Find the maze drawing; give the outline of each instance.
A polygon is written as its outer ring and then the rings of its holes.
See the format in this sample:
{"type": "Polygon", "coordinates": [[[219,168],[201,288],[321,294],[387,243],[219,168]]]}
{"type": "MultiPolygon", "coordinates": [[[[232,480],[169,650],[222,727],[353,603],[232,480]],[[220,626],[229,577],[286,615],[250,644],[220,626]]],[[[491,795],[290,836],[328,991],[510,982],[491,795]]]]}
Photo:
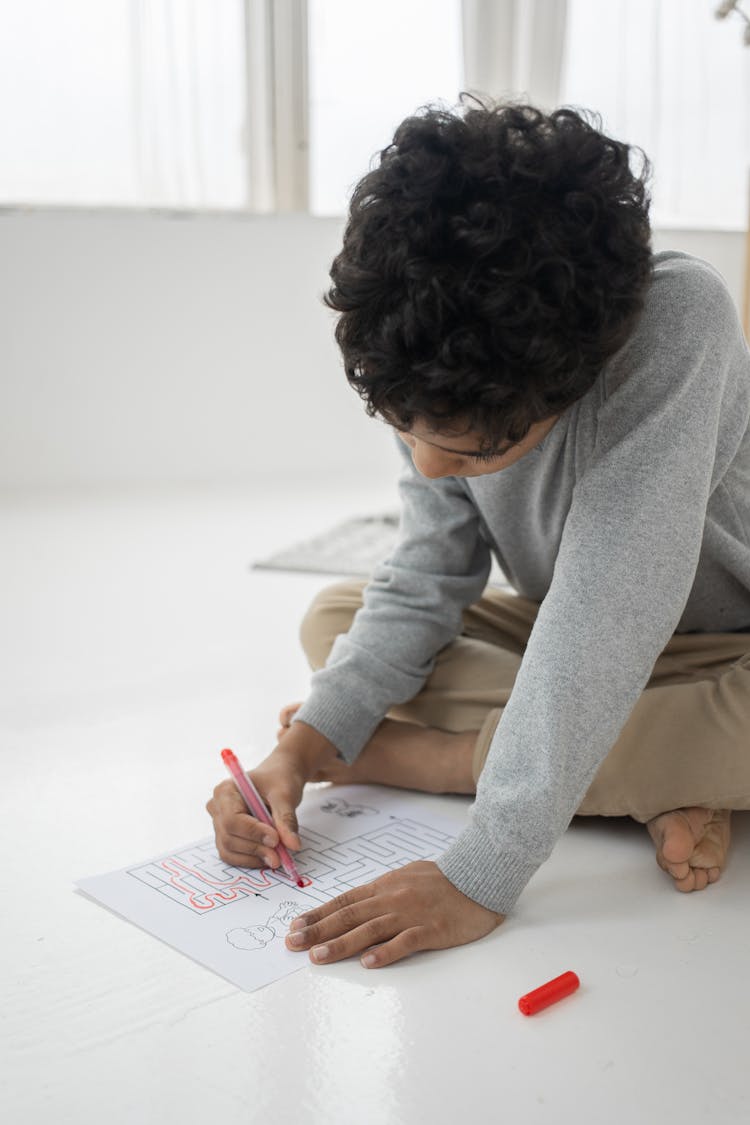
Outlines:
{"type": "Polygon", "coordinates": [[[453,837],[411,819],[392,818],[387,824],[341,843],[333,841],[318,833],[302,831],[304,849],[295,860],[301,875],[311,879],[311,884],[303,893],[319,902],[325,902],[349,889],[374,880],[388,871],[401,867],[411,861],[434,859],[452,842],[453,837]]]}
{"type": "Polygon", "coordinates": [[[162,894],[197,914],[204,914],[244,898],[260,895],[275,884],[270,872],[237,868],[221,861],[213,841],[208,841],[191,847],[149,863],[128,869],[127,873],[162,894]]]}
{"type": "Polygon", "coordinates": [[[411,819],[392,817],[388,823],[340,843],[319,832],[301,827],[302,850],[294,855],[295,863],[306,885],[302,890],[282,872],[265,869],[242,869],[223,863],[212,841],[200,843],[149,863],[128,869],[128,874],[197,915],[204,915],[245,898],[269,898],[267,892],[280,886],[294,890],[295,895],[320,903],[326,902],[349,889],[372,881],[387,872],[412,861],[435,859],[452,841],[452,836],[411,819]]]}

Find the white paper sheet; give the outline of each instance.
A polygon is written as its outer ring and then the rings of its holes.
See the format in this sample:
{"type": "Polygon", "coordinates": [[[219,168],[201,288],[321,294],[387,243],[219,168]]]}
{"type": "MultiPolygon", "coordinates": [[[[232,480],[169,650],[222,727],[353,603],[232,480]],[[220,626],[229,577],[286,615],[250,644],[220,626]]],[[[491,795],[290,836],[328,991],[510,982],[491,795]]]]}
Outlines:
{"type": "Polygon", "coordinates": [[[295,865],[308,886],[301,890],[288,876],[269,869],[242,869],[222,862],[210,837],[116,871],[76,881],[79,890],[248,992],[308,965],[308,952],[294,953],[283,942],[293,917],[413,860],[435,860],[458,834],[455,822],[439,815],[425,815],[425,805],[384,787],[339,786],[308,790],[298,812],[302,849],[294,855],[295,865]]]}

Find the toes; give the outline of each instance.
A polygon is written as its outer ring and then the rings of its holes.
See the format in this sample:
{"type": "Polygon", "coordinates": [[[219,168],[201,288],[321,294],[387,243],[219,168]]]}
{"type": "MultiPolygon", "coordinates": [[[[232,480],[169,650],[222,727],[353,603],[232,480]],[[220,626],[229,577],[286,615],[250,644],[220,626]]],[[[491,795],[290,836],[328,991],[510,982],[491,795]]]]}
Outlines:
{"type": "Polygon", "coordinates": [[[688,893],[705,889],[710,882],[714,882],[718,880],[720,873],[720,869],[716,868],[708,869],[699,867],[689,868],[689,873],[683,877],[679,878],[675,878],[675,887],[679,892],[688,893]],[[715,873],[712,878],[712,873],[715,873]]]}
{"type": "Polygon", "coordinates": [[[695,869],[690,869],[689,873],[684,878],[675,879],[674,883],[675,889],[683,893],[689,893],[702,888],[698,884],[698,871],[695,869]]]}
{"type": "Polygon", "coordinates": [[[689,878],[693,870],[687,861],[680,863],[671,863],[666,860],[659,865],[677,882],[681,882],[689,878]]]}
{"type": "Polygon", "coordinates": [[[670,862],[660,851],[656,857],[658,865],[673,878],[676,890],[686,893],[703,889],[710,882],[716,881],[720,872],[718,868],[707,868],[696,866],[687,860],[680,862],[670,862]],[[709,871],[716,872],[713,878],[709,876],[709,871]]]}
{"type": "Polygon", "coordinates": [[[677,820],[673,819],[664,835],[661,850],[667,864],[681,867],[686,865],[695,848],[695,837],[687,820],[677,820]]]}
{"type": "Polygon", "coordinates": [[[648,827],[657,849],[657,859],[661,866],[675,877],[681,877],[687,874],[688,864],[696,845],[696,836],[687,815],[680,809],[673,812],[665,813],[648,823],[648,827]]]}
{"type": "Polygon", "coordinates": [[[690,807],[662,815],[649,822],[648,827],[657,849],[656,859],[660,867],[673,878],[676,889],[684,893],[705,889],[708,884],[719,880],[722,869],[722,863],[729,843],[729,813],[724,810],[710,810],[699,807],[690,807]]]}
{"type": "Polygon", "coordinates": [[[704,890],[708,883],[708,878],[707,869],[698,867],[693,869],[694,873],[694,890],[704,890]]]}

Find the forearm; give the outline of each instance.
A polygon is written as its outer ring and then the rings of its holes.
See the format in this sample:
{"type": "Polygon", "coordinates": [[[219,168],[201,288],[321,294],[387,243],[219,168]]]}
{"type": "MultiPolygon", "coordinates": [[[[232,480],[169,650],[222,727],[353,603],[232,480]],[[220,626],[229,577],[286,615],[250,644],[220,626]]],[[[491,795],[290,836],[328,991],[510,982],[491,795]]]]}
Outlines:
{"type": "Polygon", "coordinates": [[[463,610],[482,595],[490,569],[489,547],[480,534],[478,511],[460,482],[452,478],[430,480],[420,477],[399,441],[404,467],[400,482],[402,505],[400,539],[389,558],[376,566],[363,592],[363,603],[349,629],[336,637],[324,667],[313,673],[310,692],[297,717],[323,733],[337,747],[341,758],[351,765],[391,708],[416,697],[433,668],[436,655],[460,633],[463,610]]]}

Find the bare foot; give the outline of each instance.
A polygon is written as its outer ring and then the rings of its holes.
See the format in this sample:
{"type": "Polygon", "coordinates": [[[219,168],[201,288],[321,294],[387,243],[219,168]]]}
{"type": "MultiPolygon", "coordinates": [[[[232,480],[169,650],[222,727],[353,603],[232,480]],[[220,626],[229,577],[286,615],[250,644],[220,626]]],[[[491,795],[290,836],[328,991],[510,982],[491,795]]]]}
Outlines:
{"type": "Polygon", "coordinates": [[[708,884],[717,881],[725,864],[730,838],[730,810],[713,810],[700,807],[689,807],[659,814],[646,824],[657,849],[656,859],[660,867],[673,877],[676,889],[685,892],[704,889],[708,884]]]}
{"type": "MultiPolygon", "coordinates": [[[[312,780],[343,784],[381,784],[434,793],[475,793],[476,789],[472,774],[472,761],[477,732],[454,733],[385,718],[353,763],[349,765],[341,761],[334,761],[319,771],[312,780]]],[[[281,724],[277,737],[282,739],[300,703],[283,707],[278,718],[281,724]]]]}

